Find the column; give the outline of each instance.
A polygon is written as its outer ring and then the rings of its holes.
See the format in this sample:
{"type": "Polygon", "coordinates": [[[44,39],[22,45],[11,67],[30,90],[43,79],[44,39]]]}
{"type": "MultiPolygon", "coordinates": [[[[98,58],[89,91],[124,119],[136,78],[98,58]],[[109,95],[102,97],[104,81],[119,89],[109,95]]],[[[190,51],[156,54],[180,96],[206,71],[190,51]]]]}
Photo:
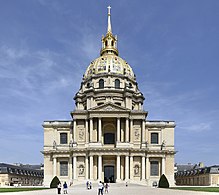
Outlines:
{"type": "Polygon", "coordinates": [[[129,120],[130,119],[126,118],[126,142],[129,142],[129,120]]]}
{"type": "Polygon", "coordinates": [[[98,180],[101,181],[102,177],[102,157],[100,154],[98,157],[98,180]]]}
{"type": "Polygon", "coordinates": [[[120,142],[120,118],[117,118],[117,142],[120,142]]]}
{"type": "Polygon", "coordinates": [[[130,156],[130,179],[133,180],[133,156],[130,156]]]}
{"type": "Polygon", "coordinates": [[[120,156],[118,154],[117,159],[117,179],[115,180],[120,180],[120,156]]]}
{"type": "Polygon", "coordinates": [[[56,170],[57,162],[57,158],[55,157],[53,157],[53,177],[57,176],[56,175],[56,170]]]}
{"type": "Polygon", "coordinates": [[[131,119],[130,122],[130,143],[133,143],[133,119],[131,119]]]}
{"type": "Polygon", "coordinates": [[[70,154],[69,161],[69,172],[70,180],[72,180],[72,156],[70,154]]]}
{"type": "Polygon", "coordinates": [[[75,156],[73,156],[73,172],[74,174],[73,179],[76,180],[77,178],[77,157],[75,156]]]}
{"type": "Polygon", "coordinates": [[[73,126],[73,142],[76,142],[76,119],[74,119],[73,126]]]}
{"type": "Polygon", "coordinates": [[[126,181],[129,180],[129,156],[125,156],[125,179],[126,181]]]}
{"type": "Polygon", "coordinates": [[[145,156],[142,156],[142,180],[145,180],[145,156]]]}
{"type": "Polygon", "coordinates": [[[89,171],[88,162],[88,155],[86,155],[85,158],[85,170],[86,176],[85,174],[85,179],[88,180],[89,171]]]}
{"type": "Polygon", "coordinates": [[[93,180],[93,156],[90,156],[90,180],[93,180]]]}
{"type": "Polygon", "coordinates": [[[145,135],[146,134],[145,129],[145,120],[143,118],[142,123],[142,143],[145,143],[146,142],[145,135]]]}
{"type": "Polygon", "coordinates": [[[90,142],[92,142],[93,130],[93,118],[90,118],[90,142]]]}
{"type": "Polygon", "coordinates": [[[98,140],[101,144],[102,142],[102,120],[100,117],[98,120],[99,124],[98,125],[98,131],[99,135],[98,133],[98,139],[100,140],[98,140]]]}
{"type": "Polygon", "coordinates": [[[149,157],[146,157],[146,177],[147,181],[149,178],[150,170],[150,166],[149,157]]]}
{"type": "Polygon", "coordinates": [[[85,132],[86,136],[85,134],[86,143],[89,143],[89,138],[88,125],[88,121],[89,120],[85,119],[85,132]]]}
{"type": "Polygon", "coordinates": [[[165,161],[166,161],[164,156],[163,158],[162,156],[162,174],[165,174],[165,161]]]}

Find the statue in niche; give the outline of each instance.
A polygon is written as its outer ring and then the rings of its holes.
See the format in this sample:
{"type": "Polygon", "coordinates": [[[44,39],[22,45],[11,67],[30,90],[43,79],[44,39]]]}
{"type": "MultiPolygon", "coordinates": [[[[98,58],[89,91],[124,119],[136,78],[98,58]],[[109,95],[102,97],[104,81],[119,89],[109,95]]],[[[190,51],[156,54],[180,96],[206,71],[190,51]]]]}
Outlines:
{"type": "Polygon", "coordinates": [[[134,170],[134,175],[139,175],[139,165],[135,165],[134,170]]]}
{"type": "Polygon", "coordinates": [[[84,167],[85,166],[81,165],[79,167],[79,175],[83,175],[84,173],[84,167]]]}
{"type": "Polygon", "coordinates": [[[137,140],[139,140],[140,136],[139,130],[137,128],[134,133],[136,141],[137,140]]]}
{"type": "Polygon", "coordinates": [[[79,139],[82,140],[84,139],[84,130],[82,129],[80,129],[79,134],[79,139]]]}

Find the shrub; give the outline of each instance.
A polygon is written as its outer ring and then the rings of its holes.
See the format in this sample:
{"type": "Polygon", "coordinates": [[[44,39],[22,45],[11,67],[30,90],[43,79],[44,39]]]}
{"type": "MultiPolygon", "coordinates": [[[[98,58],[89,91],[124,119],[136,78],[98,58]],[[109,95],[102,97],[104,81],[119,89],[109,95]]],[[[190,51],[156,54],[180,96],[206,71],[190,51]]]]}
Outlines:
{"type": "Polygon", "coordinates": [[[57,186],[60,182],[60,181],[56,175],[52,180],[50,184],[50,188],[57,188],[57,186]]]}
{"type": "Polygon", "coordinates": [[[165,175],[163,174],[160,178],[158,186],[160,188],[169,188],[169,183],[165,175]]]}

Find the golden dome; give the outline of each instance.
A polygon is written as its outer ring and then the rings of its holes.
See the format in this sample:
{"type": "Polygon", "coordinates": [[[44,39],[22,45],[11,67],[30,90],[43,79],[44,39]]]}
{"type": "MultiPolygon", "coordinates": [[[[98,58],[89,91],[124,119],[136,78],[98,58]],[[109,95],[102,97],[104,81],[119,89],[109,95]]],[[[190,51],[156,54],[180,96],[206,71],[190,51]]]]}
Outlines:
{"type": "Polygon", "coordinates": [[[101,56],[93,61],[91,63],[88,67],[85,73],[84,78],[88,78],[95,75],[103,74],[107,74],[111,73],[114,74],[127,76],[132,78],[133,80],[134,78],[134,74],[132,69],[128,63],[120,57],[112,54],[110,55],[105,55],[101,56]]]}
{"type": "Polygon", "coordinates": [[[85,73],[84,77],[85,79],[95,75],[106,74],[114,74],[127,76],[131,78],[131,79],[135,79],[135,77],[132,69],[128,63],[120,57],[118,56],[117,43],[117,36],[114,36],[112,32],[111,21],[110,16],[111,18],[110,9],[111,8],[109,5],[108,10],[108,24],[106,36],[102,36],[102,47],[100,53],[101,56],[93,61],[91,63],[88,67],[85,73]]]}

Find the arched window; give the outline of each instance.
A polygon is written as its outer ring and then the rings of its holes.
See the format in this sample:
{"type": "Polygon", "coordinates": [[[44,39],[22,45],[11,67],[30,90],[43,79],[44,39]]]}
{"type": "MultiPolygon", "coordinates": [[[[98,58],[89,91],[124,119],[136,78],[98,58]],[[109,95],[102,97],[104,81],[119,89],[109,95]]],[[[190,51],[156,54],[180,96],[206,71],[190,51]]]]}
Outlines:
{"type": "Polygon", "coordinates": [[[114,41],[113,42],[112,40],[111,45],[114,46],[114,41]]]}
{"type": "Polygon", "coordinates": [[[99,88],[102,89],[104,88],[104,81],[105,80],[101,79],[99,81],[99,88]]]}
{"type": "Polygon", "coordinates": [[[108,41],[105,41],[105,46],[109,45],[108,44],[108,41]]]}
{"type": "Polygon", "coordinates": [[[120,88],[120,81],[121,80],[117,79],[115,81],[115,88],[118,89],[120,88]]]}

